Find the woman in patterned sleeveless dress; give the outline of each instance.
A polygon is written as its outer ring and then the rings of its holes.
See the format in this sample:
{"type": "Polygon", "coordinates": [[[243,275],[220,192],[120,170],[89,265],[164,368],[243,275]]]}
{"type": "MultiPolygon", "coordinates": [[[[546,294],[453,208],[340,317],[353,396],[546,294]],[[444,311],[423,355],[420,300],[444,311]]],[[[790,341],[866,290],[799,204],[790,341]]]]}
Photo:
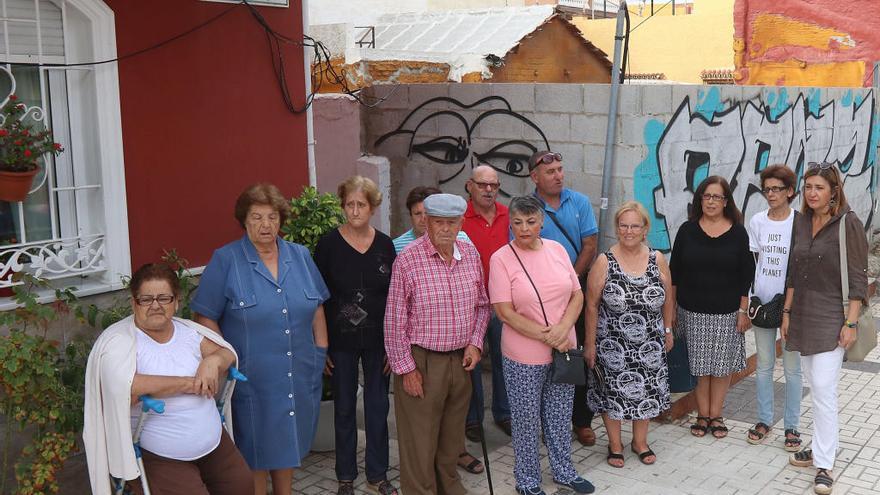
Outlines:
{"type": "Polygon", "coordinates": [[[657,459],[647,442],[648,422],[670,406],[666,354],[672,347],[673,339],[670,327],[673,319],[672,297],[668,298],[670,278],[668,266],[662,253],[649,248],[644,242],[650,225],[647,213],[639,202],[628,201],[619,208],[615,215],[618,242],[605,253],[599,256],[590,271],[588,279],[585,358],[593,372],[587,399],[591,409],[602,414],[609,440],[607,461],[610,466],[621,468],[624,464],[621,422],[628,419],[633,422],[631,449],[643,464],[653,464],[657,459]]]}

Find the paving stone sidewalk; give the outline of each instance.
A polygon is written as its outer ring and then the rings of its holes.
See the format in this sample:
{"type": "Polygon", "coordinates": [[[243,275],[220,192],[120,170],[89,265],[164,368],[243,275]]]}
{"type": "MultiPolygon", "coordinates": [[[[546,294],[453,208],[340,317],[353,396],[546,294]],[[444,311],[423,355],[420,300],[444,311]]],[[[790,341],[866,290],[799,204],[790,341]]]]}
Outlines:
{"type": "MultiPolygon", "coordinates": [[[[596,446],[584,447],[574,441],[572,455],[577,469],[597,486],[597,493],[650,495],[685,494],[727,495],[768,494],[811,494],[814,469],[793,467],[788,464],[788,453],[783,450],[782,420],[781,415],[784,380],[780,361],[775,371],[777,422],[764,444],[757,446],[749,445],[745,440],[747,429],[756,422],[754,377],[747,378],[732,388],[725,405],[725,415],[730,432],[726,439],[696,438],[689,433],[690,418],[665,424],[651,422],[649,441],[658,458],[653,466],[642,465],[627,448],[625,468],[613,469],[605,463],[607,439],[599,418],[594,422],[598,439],[596,446]]],[[[840,450],[834,472],[834,494],[870,495],[880,493],[880,352],[876,348],[864,363],[845,364],[840,385],[840,450]]],[[[488,418],[485,422],[494,492],[499,495],[515,495],[513,474],[514,454],[507,437],[488,418]]],[[[312,453],[297,473],[294,485],[295,493],[314,494],[335,494],[334,455],[330,453],[312,453]]],[[[801,430],[805,444],[809,443],[812,430],[811,399],[806,385],[802,406],[801,430]]],[[[474,495],[489,494],[486,475],[472,475],[461,471],[465,487],[474,495]]],[[[397,486],[399,477],[396,435],[393,409],[389,416],[391,435],[391,467],[389,477],[397,486]]],[[[544,488],[547,494],[571,494],[570,490],[554,486],[544,451],[544,488]]],[[[356,493],[370,493],[362,474],[357,482],[356,493]]],[[[362,429],[359,433],[359,457],[362,467],[364,436],[362,429]]],[[[468,443],[468,450],[476,456],[480,451],[479,444],[468,443]]],[[[484,387],[491,383],[489,373],[485,372],[484,387]]],[[[625,425],[624,442],[632,438],[625,425]]]]}

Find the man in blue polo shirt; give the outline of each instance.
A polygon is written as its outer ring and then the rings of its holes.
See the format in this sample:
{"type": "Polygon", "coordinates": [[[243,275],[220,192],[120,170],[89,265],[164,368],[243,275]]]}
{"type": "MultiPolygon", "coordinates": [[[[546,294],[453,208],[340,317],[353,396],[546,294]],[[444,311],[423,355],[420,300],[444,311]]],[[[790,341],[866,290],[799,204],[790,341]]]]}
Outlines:
{"type": "MultiPolygon", "coordinates": [[[[598,226],[589,198],[583,194],[564,187],[564,170],[561,154],[549,151],[538,151],[529,158],[529,168],[530,176],[536,187],[534,194],[544,204],[545,216],[541,236],[559,242],[567,251],[584,290],[586,275],[596,255],[598,226]]],[[[591,427],[593,412],[588,408],[586,398],[586,386],[576,386],[575,391],[574,406],[572,420],[575,432],[580,443],[587,446],[594,446],[596,437],[591,427]]],[[[585,337],[584,316],[583,310],[575,326],[578,345],[583,346],[585,337]]]]}

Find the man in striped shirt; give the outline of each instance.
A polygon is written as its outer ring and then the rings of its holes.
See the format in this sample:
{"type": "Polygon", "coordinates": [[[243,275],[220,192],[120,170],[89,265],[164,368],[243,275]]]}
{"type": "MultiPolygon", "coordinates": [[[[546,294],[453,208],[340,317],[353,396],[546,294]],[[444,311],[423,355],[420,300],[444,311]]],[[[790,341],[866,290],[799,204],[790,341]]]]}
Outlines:
{"type": "Polygon", "coordinates": [[[462,485],[456,467],[471,391],[470,372],[479,361],[490,308],[483,280],[479,254],[472,244],[457,239],[466,205],[464,198],[449,194],[434,194],[423,200],[427,215],[427,235],[416,239],[399,255],[394,264],[385,315],[385,345],[390,366],[394,374],[394,396],[401,465],[401,489],[408,495],[436,494],[463,495],[467,492],[462,485]]]}

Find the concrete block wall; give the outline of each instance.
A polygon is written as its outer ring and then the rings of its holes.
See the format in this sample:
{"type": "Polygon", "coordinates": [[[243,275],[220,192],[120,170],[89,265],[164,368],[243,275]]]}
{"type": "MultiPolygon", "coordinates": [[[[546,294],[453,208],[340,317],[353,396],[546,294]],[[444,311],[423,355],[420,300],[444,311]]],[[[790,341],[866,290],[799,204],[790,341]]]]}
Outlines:
{"type": "MultiPolygon", "coordinates": [[[[848,200],[863,221],[873,222],[875,171],[879,131],[874,93],[868,88],[793,88],[686,85],[626,85],[620,88],[608,213],[625,200],[638,199],[654,217],[649,241],[657,248],[668,249],[681,222],[685,219],[694,188],[706,175],[723,175],[734,187],[734,201],[749,216],[767,207],[758,189],[758,173],[768,164],[785,163],[801,175],[808,161],[838,161],[844,174],[848,200]]],[[[442,190],[464,195],[463,185],[472,168],[483,161],[501,170],[502,190],[509,195],[525,194],[534,189],[525,166],[532,149],[548,147],[563,154],[567,186],[589,195],[598,217],[611,86],[603,84],[440,84],[397,86],[390,100],[364,112],[362,137],[365,151],[389,158],[392,207],[392,234],[397,234],[409,227],[403,200],[411,186],[441,183],[442,190]]],[[[603,245],[612,242],[613,230],[604,226],[603,245]]],[[[373,96],[384,96],[390,88],[372,88],[373,96]]]]}

